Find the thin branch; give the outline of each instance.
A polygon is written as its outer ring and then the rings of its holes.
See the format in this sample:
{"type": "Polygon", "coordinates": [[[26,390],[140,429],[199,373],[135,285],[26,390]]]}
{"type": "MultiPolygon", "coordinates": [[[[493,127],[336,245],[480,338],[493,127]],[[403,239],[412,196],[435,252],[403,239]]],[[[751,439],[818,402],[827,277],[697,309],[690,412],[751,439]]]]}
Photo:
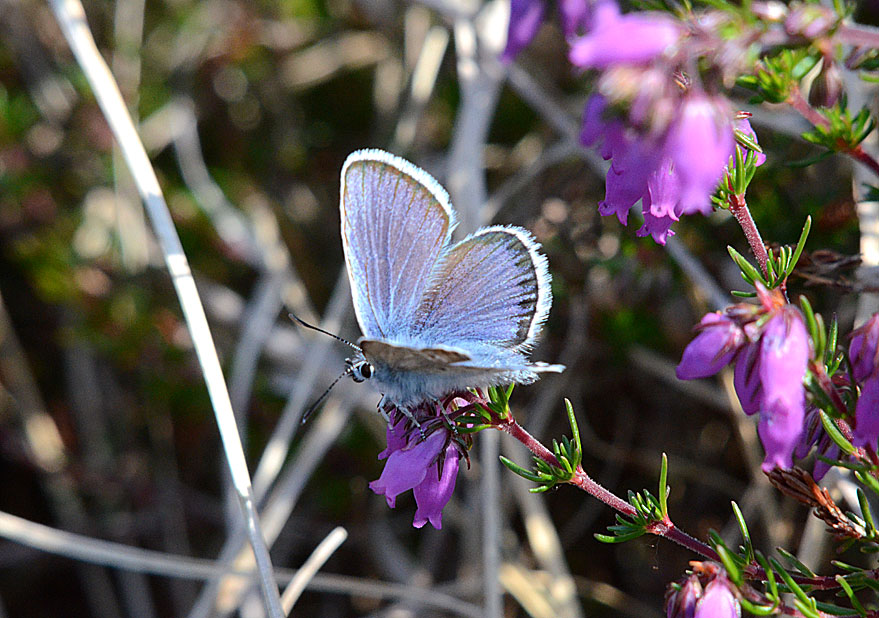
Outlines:
{"type": "Polygon", "coordinates": [[[88,80],[128,165],[151,220],[182,308],[211,399],[230,471],[256,559],[265,603],[272,618],[282,618],[279,594],[272,576],[272,567],[267,547],[261,535],[247,467],[225,381],[207,321],[192,274],[156,176],[113,77],[100,54],[87,24],[83,7],[79,0],[50,0],[50,4],[70,46],[88,80]]]}
{"type": "Polygon", "coordinates": [[[288,615],[310,580],[312,580],[319,570],[348,537],[347,531],[341,527],[336,527],[315,549],[299,570],[296,575],[285,589],[281,597],[282,607],[288,615]]]}
{"type": "MultiPolygon", "coordinates": [[[[251,581],[254,575],[254,571],[230,569],[213,561],[160,552],[92,538],[56,529],[0,511],[0,537],[42,551],[80,561],[109,567],[162,576],[198,580],[209,580],[225,576],[251,581]]],[[[482,615],[479,607],[447,595],[409,585],[379,584],[347,576],[317,574],[306,588],[318,591],[377,599],[406,599],[460,615],[478,618],[482,615]]],[[[274,573],[277,582],[288,583],[298,574],[297,570],[279,568],[274,573]]]]}

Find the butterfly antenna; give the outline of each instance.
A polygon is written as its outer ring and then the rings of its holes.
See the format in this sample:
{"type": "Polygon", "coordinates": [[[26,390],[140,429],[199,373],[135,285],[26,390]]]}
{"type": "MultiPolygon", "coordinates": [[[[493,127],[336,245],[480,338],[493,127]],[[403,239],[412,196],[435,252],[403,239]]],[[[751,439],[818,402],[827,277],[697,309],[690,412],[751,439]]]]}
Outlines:
{"type": "Polygon", "coordinates": [[[349,366],[341,375],[336,378],[324,392],[312,405],[307,408],[303,414],[301,422],[304,425],[312,414],[323,402],[327,397],[334,386],[343,378],[351,374],[354,370],[353,366],[349,366]]]}
{"type": "MultiPolygon", "coordinates": [[[[303,326],[329,336],[341,342],[358,351],[361,351],[361,348],[355,344],[330,332],[310,324],[301,319],[292,312],[288,312],[288,316],[303,326]]],[[[344,376],[340,376],[340,378],[344,376]]]]}

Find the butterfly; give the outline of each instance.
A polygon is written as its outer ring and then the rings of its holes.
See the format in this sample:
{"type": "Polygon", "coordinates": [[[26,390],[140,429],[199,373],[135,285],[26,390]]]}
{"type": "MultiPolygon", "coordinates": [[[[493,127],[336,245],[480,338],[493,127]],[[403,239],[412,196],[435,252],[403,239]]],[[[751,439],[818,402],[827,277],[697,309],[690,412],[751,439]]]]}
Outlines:
{"type": "Polygon", "coordinates": [[[388,403],[404,409],[470,388],[533,382],[541,372],[561,372],[564,366],[529,362],[527,357],[540,332],[551,308],[550,278],[546,257],[539,252],[539,245],[526,229],[509,226],[484,227],[456,243],[451,242],[456,217],[447,192],[425,171],[399,157],[375,148],[353,152],[344,163],[341,175],[341,236],[356,316],[363,335],[357,342],[357,356],[347,360],[349,374],[358,382],[368,380],[384,395],[379,408],[388,403]]]}

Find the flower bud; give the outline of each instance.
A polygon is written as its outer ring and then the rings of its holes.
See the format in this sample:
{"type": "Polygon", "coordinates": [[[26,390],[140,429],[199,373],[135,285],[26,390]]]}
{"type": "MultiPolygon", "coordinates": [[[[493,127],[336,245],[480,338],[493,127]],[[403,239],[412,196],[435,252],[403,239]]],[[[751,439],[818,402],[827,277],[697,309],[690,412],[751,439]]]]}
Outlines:
{"type": "Polygon", "coordinates": [[[697,576],[693,573],[680,588],[670,587],[666,597],[666,604],[667,618],[693,618],[695,613],[697,603],[703,592],[701,584],[697,576]]]}
{"type": "Polygon", "coordinates": [[[751,12],[758,18],[764,21],[775,22],[779,22],[786,18],[788,14],[788,7],[782,2],[774,0],[770,0],[765,2],[753,2],[751,5],[751,12]]]}
{"type": "Polygon", "coordinates": [[[812,82],[808,98],[810,105],[817,107],[833,107],[839,100],[843,91],[843,83],[842,76],[836,63],[831,59],[825,57],[822,61],[822,67],[818,74],[812,82]]]}
{"type": "Polygon", "coordinates": [[[786,32],[792,36],[799,36],[812,40],[826,35],[836,25],[838,18],[832,9],[815,4],[801,4],[791,10],[784,23],[786,32]]]}

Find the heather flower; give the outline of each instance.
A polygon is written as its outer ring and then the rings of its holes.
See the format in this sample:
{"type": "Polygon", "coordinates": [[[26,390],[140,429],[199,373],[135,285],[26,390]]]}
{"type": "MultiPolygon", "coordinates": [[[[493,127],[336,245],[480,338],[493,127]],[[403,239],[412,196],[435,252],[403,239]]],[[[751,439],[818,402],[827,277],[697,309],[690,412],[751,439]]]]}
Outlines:
{"type": "Polygon", "coordinates": [[[879,432],[879,375],[873,374],[861,384],[861,391],[856,405],[855,424],[852,443],[856,447],[871,446],[875,449],[879,432]]]}
{"type": "Polygon", "coordinates": [[[836,62],[832,58],[824,57],[822,61],[822,67],[810,86],[808,98],[810,105],[817,107],[832,107],[839,102],[843,94],[844,78],[836,62]]]}
{"type": "Polygon", "coordinates": [[[438,467],[435,475],[431,467],[422,482],[414,487],[413,492],[416,501],[417,507],[413,523],[414,527],[420,528],[429,521],[435,529],[442,529],[442,510],[450,499],[454,490],[459,466],[459,453],[456,444],[450,443],[437,461],[438,467]]]}
{"type": "Polygon", "coordinates": [[[697,575],[691,574],[683,585],[676,591],[673,587],[667,596],[666,605],[666,614],[667,618],[694,618],[695,611],[697,603],[703,592],[701,584],[697,575]]]}
{"type": "Polygon", "coordinates": [[[864,381],[879,370],[879,313],[872,316],[864,325],[853,331],[849,348],[849,359],[854,379],[858,382],[864,381]]]}
{"type": "Polygon", "coordinates": [[[679,379],[693,379],[713,375],[730,362],[735,363],[734,386],[744,411],[749,415],[759,413],[758,433],[766,453],[763,468],[768,471],[777,466],[790,467],[795,449],[802,443],[805,415],[805,391],[803,384],[811,351],[811,344],[804,320],[798,309],[784,302],[778,292],[770,292],[758,284],[758,293],[763,304],[762,309],[746,305],[732,307],[724,314],[706,314],[699,326],[700,333],[688,346],[677,369],[679,379]],[[762,312],[764,317],[759,320],[756,312],[762,312]]]}
{"type": "Polygon", "coordinates": [[[809,336],[802,315],[795,307],[788,305],[778,310],[762,329],[760,344],[759,373],[762,390],[760,405],[761,418],[757,429],[767,455],[762,468],[767,471],[777,466],[788,468],[792,466],[792,455],[802,433],[805,413],[805,394],[803,382],[811,353],[809,336]]]}
{"type": "Polygon", "coordinates": [[[379,458],[387,460],[380,478],[368,484],[376,494],[384,495],[389,507],[394,508],[397,496],[411,489],[417,504],[413,525],[418,529],[429,522],[437,529],[442,528],[442,511],[452,496],[459,467],[459,459],[465,450],[462,439],[450,426],[449,415],[470,402],[474,395],[450,397],[440,404],[426,403],[410,412],[418,421],[418,427],[408,417],[398,410],[391,411],[391,419],[386,432],[387,448],[379,454],[379,458]]]}
{"type": "Polygon", "coordinates": [[[510,17],[506,47],[501,56],[502,61],[511,62],[519,52],[531,42],[542,24],[545,10],[545,2],[541,0],[510,0],[510,17]]]}
{"type": "Polygon", "coordinates": [[[710,582],[707,586],[704,594],[698,603],[695,611],[694,618],[741,618],[741,608],[732,591],[725,575],[721,574],[710,582]]]}
{"type": "Polygon", "coordinates": [[[674,164],[674,170],[680,181],[680,214],[690,214],[697,212],[707,215],[713,210],[710,198],[720,180],[730,156],[733,154],[734,140],[731,123],[732,115],[724,102],[696,93],[687,97],[676,120],[671,125],[663,148],[674,164]]]}
{"type": "Polygon", "coordinates": [[[642,13],[622,15],[614,0],[602,0],[595,6],[590,32],[572,43],[569,58],[573,65],[583,68],[605,69],[615,64],[641,64],[649,62],[664,52],[669,52],[682,36],[684,32],[680,25],[665,15],[657,13],[642,13]]]}
{"type": "MultiPolygon", "coordinates": [[[[722,99],[692,91],[676,103],[672,97],[657,97],[651,92],[664,90],[659,84],[648,93],[635,95],[617,103],[629,105],[628,121],[611,113],[611,102],[603,93],[591,96],[585,108],[580,138],[583,145],[599,145],[602,157],[613,160],[606,176],[606,195],[599,205],[599,211],[603,216],[615,215],[625,226],[631,206],[641,200],[644,224],[638,231],[639,236],[651,235],[658,244],[665,244],[672,224],[683,215],[696,213],[709,214],[713,211],[711,197],[723,175],[735,147],[734,128],[757,141],[747,118],[735,118],[722,99]],[[647,131],[633,126],[632,114],[636,110],[640,120],[652,125],[661,124],[665,129],[647,131]],[[678,108],[676,114],[666,111],[673,103],[678,108]]],[[[761,152],[757,157],[758,166],[766,159],[761,152]]],[[[626,85],[621,92],[630,90],[626,85]]]]}
{"type": "Polygon", "coordinates": [[[742,328],[732,320],[720,312],[705,314],[697,328],[699,332],[698,336],[686,347],[681,361],[676,370],[677,378],[685,380],[707,377],[714,375],[731,362],[737,352],[745,342],[745,334],[742,328]]]}
{"type": "MultiPolygon", "coordinates": [[[[814,446],[817,454],[832,461],[839,457],[839,448],[826,432],[824,432],[818,408],[814,404],[807,407],[803,436],[800,442],[794,450],[794,457],[799,460],[805,458],[814,446]]],[[[820,481],[833,466],[820,458],[816,458],[812,474],[814,480],[820,481]]]]}
{"type": "MultiPolygon", "coordinates": [[[[531,42],[538,31],[544,19],[546,4],[545,0],[510,0],[510,17],[506,47],[501,56],[502,61],[507,63],[512,62],[519,52],[531,42]]],[[[591,20],[592,9],[590,0],[559,0],[558,9],[564,34],[569,38],[588,28],[591,20]]]]}
{"type": "Polygon", "coordinates": [[[849,359],[853,379],[860,385],[860,393],[855,410],[855,424],[852,443],[856,446],[876,445],[879,434],[879,313],[872,316],[864,325],[853,331],[849,348],[849,359]]]}

